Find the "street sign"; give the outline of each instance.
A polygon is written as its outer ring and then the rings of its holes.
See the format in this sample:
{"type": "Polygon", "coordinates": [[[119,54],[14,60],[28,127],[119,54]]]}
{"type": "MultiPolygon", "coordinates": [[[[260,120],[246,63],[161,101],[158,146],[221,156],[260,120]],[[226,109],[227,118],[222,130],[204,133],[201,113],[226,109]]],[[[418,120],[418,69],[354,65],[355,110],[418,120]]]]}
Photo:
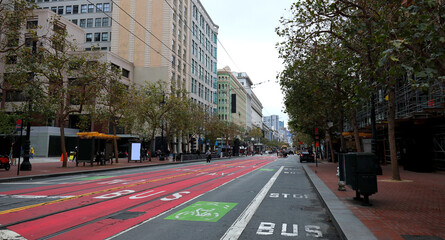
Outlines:
{"type": "Polygon", "coordinates": [[[21,119],[17,119],[16,122],[16,130],[20,130],[22,127],[22,120],[21,119]]]}

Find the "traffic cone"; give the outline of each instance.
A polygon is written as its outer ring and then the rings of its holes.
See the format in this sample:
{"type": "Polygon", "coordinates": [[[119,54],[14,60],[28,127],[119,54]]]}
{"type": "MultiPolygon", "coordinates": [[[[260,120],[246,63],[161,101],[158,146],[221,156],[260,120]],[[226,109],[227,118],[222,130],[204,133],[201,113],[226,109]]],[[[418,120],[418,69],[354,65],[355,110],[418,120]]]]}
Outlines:
{"type": "Polygon", "coordinates": [[[60,161],[63,162],[63,152],[61,155],[60,161]]]}

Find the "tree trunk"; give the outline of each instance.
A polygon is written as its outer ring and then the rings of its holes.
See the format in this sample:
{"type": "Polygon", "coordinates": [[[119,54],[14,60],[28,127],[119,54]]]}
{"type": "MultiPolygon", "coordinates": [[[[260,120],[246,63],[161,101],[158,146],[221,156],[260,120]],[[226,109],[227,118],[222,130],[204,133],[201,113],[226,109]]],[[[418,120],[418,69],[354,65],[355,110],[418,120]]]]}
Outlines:
{"type": "Polygon", "coordinates": [[[362,151],[360,140],[358,126],[356,115],[356,111],[353,112],[352,120],[354,132],[354,136],[356,148],[357,152],[362,152],[363,150],[362,151]]]}
{"type": "Polygon", "coordinates": [[[390,155],[392,170],[392,179],[395,180],[401,180],[399,172],[397,157],[396,145],[395,136],[395,84],[391,84],[389,90],[388,114],[388,138],[390,150],[390,155]]]}
{"type": "Polygon", "coordinates": [[[153,146],[155,133],[155,130],[153,130],[151,135],[150,138],[150,143],[149,150],[150,152],[149,157],[149,161],[153,160],[152,159],[153,146]]]}
{"type": "MultiPolygon", "coordinates": [[[[118,163],[118,153],[117,138],[114,138],[113,141],[115,156],[115,163],[118,163]]],[[[117,124],[113,123],[113,133],[115,137],[116,135],[116,125],[117,124]]]]}

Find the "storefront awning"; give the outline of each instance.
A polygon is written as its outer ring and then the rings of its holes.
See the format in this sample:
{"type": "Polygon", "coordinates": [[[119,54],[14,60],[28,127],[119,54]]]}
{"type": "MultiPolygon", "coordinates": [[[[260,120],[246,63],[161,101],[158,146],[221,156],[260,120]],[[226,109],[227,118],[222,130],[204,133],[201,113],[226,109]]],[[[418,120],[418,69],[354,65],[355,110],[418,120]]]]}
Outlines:
{"type": "Polygon", "coordinates": [[[112,135],[96,132],[79,132],[75,134],[80,138],[87,139],[91,138],[102,139],[119,139],[119,137],[114,135],[112,135]]]}

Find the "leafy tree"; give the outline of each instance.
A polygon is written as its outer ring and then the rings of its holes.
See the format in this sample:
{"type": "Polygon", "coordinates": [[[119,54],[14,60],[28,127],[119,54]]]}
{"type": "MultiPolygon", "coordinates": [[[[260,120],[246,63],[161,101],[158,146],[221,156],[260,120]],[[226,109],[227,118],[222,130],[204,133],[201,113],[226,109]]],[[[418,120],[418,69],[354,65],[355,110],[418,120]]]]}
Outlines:
{"type": "Polygon", "coordinates": [[[19,59],[14,76],[13,85],[22,89],[28,97],[28,101],[40,107],[35,107],[35,111],[53,113],[56,120],[56,124],[60,126],[61,144],[61,151],[63,155],[63,167],[67,167],[67,159],[65,143],[65,133],[64,129],[69,116],[74,113],[82,114],[86,105],[94,104],[94,100],[100,92],[105,80],[98,66],[97,60],[86,54],[77,51],[77,45],[68,34],[62,24],[61,25],[58,16],[49,20],[52,30],[48,29],[48,34],[41,36],[36,35],[31,39],[30,48],[23,48],[18,55],[19,59]]]}
{"type": "MultiPolygon", "coordinates": [[[[95,116],[94,121],[106,126],[110,123],[112,127],[112,134],[116,136],[117,132],[117,127],[121,126],[125,126],[125,124],[131,122],[131,120],[125,120],[133,115],[131,115],[133,105],[131,99],[131,95],[129,90],[130,86],[128,86],[122,82],[121,74],[121,70],[108,63],[99,63],[97,66],[98,70],[100,68],[105,81],[103,83],[102,90],[95,100],[96,104],[92,105],[89,111],[91,113],[95,116]]],[[[118,164],[118,153],[117,138],[113,139],[115,160],[118,164]]]]}
{"type": "MultiPolygon", "coordinates": [[[[142,136],[146,136],[150,141],[150,145],[149,150],[153,149],[154,140],[156,132],[161,128],[162,122],[168,113],[173,107],[172,102],[166,100],[166,90],[167,92],[166,84],[162,81],[155,82],[147,82],[142,86],[137,89],[133,89],[132,98],[132,104],[134,107],[131,118],[133,118],[133,132],[137,133],[142,136]]],[[[149,157],[151,161],[151,153],[149,157]]]]}

